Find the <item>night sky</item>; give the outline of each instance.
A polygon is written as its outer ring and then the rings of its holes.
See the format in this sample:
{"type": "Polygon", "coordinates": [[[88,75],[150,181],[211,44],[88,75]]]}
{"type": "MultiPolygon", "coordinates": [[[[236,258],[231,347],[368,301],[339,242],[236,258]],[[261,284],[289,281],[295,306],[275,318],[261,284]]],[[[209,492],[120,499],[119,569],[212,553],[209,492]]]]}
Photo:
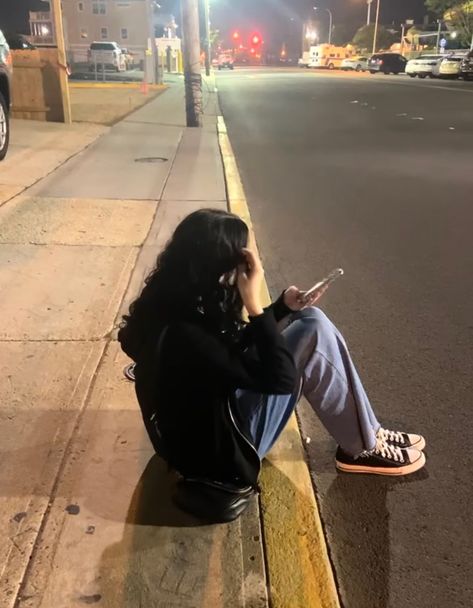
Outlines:
{"type": "MultiPolygon", "coordinates": [[[[314,13],[312,6],[328,7],[333,11],[335,25],[351,24],[354,28],[366,22],[367,0],[210,0],[212,25],[220,30],[224,36],[228,36],[235,29],[239,29],[246,34],[256,30],[262,33],[269,48],[276,48],[285,42],[296,47],[300,41],[302,22],[314,13]]],[[[15,31],[28,33],[28,10],[44,10],[47,5],[39,0],[0,0],[0,28],[10,32],[15,31]]],[[[426,13],[423,0],[381,0],[381,22],[385,24],[398,23],[406,19],[414,19],[420,23],[426,13]]],[[[179,0],[161,0],[162,11],[174,13],[179,18],[179,0]]],[[[321,32],[327,25],[328,16],[326,12],[318,11],[321,32]]]]}

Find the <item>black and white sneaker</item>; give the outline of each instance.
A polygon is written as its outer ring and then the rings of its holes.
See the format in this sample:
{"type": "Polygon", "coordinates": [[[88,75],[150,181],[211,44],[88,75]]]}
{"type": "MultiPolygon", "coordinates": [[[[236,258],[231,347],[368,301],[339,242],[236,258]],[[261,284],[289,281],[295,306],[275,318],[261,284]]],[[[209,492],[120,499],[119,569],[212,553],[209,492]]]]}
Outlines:
{"type": "Polygon", "coordinates": [[[136,364],[134,363],[130,363],[132,364],[128,364],[123,370],[123,373],[126,378],[130,381],[135,382],[135,368],[136,364]]]}
{"type": "Polygon", "coordinates": [[[424,453],[415,448],[411,448],[401,449],[385,441],[378,438],[377,444],[374,450],[370,452],[365,452],[355,458],[347,454],[339,447],[336,453],[336,468],[344,472],[351,473],[363,473],[394,476],[398,476],[410,474],[420,469],[424,466],[426,461],[424,453]]]}
{"type": "Polygon", "coordinates": [[[412,447],[421,451],[425,449],[426,445],[425,438],[417,434],[412,434],[380,428],[377,435],[378,438],[385,441],[390,444],[403,449],[412,447]]]}

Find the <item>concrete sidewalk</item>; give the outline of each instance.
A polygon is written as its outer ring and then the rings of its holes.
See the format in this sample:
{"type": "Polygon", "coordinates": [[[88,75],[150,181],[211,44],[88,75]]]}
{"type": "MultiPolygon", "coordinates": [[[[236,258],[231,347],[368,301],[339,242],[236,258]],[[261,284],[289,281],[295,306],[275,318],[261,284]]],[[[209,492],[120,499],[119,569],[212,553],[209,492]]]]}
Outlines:
{"type": "Polygon", "coordinates": [[[142,424],[132,385],[123,378],[122,370],[127,361],[114,338],[116,325],[153,265],[156,256],[178,222],[192,210],[206,206],[227,208],[227,189],[231,201],[245,197],[232,175],[229,145],[221,128],[220,140],[227,173],[225,178],[216,126],[219,107],[211,85],[206,100],[205,126],[201,131],[184,128],[182,85],[178,84],[117,125],[46,178],[0,207],[0,421],[0,607],[69,608],[91,604],[112,608],[267,607],[271,595],[271,606],[284,608],[335,607],[332,584],[312,561],[314,556],[326,561],[321,539],[313,534],[314,507],[299,468],[305,466],[297,430],[292,425],[263,475],[262,512],[257,500],[239,521],[229,525],[203,526],[174,508],[170,499],[175,479],[153,453],[142,424]]]}
{"type": "Polygon", "coordinates": [[[100,136],[108,131],[107,127],[94,124],[82,125],[76,124],[68,125],[52,123],[14,119],[11,122],[11,137],[10,146],[6,159],[0,163],[0,206],[53,171],[66,161],[88,146],[100,136]]]}
{"type": "MultiPolygon", "coordinates": [[[[11,137],[10,146],[6,160],[0,163],[0,205],[9,200],[40,180],[87,147],[102,135],[109,131],[108,127],[137,109],[142,107],[166,90],[166,86],[156,86],[145,95],[140,90],[139,85],[125,86],[118,84],[106,87],[90,84],[71,85],[71,97],[73,124],[69,125],[57,123],[15,119],[11,119],[11,137]]],[[[167,120],[169,106],[165,102],[159,110],[164,114],[163,121],[167,120]]],[[[180,79],[173,77],[169,82],[178,84],[180,79]]]]}

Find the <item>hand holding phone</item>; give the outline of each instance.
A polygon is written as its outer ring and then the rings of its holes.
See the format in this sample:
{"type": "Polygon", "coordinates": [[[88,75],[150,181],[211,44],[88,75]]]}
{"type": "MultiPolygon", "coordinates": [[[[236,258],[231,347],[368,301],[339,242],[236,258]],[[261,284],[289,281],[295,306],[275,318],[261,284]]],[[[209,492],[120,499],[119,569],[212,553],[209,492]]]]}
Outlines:
{"type": "Polygon", "coordinates": [[[312,301],[318,294],[326,289],[331,283],[344,274],[343,269],[338,268],[329,273],[329,274],[307,291],[300,294],[300,301],[305,305],[312,301]]]}
{"type": "Polygon", "coordinates": [[[323,294],[330,283],[340,276],[344,274],[343,269],[337,269],[333,271],[326,277],[317,283],[309,290],[304,292],[293,286],[289,287],[284,293],[284,302],[288,308],[294,311],[298,311],[308,306],[313,306],[323,294]]]}

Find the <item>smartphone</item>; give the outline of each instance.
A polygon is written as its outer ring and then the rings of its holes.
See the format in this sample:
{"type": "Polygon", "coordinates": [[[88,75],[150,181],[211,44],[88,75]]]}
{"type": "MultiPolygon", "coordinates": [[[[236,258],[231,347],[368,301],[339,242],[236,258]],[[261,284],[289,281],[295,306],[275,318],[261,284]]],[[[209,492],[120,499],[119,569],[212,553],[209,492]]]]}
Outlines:
{"type": "Polygon", "coordinates": [[[324,278],[320,281],[315,284],[312,288],[305,292],[302,296],[302,301],[309,301],[314,294],[319,291],[323,288],[329,285],[338,278],[342,276],[344,273],[343,269],[337,268],[331,272],[324,278]]]}

